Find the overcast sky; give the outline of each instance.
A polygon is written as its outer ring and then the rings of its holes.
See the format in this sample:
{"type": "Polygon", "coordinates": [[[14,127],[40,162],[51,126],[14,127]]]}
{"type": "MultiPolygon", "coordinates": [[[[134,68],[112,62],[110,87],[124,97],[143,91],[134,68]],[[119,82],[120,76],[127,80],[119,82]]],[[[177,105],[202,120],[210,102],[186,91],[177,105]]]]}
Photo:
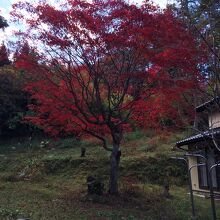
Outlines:
{"type": "MultiPolygon", "coordinates": [[[[16,2],[21,1],[19,0],[0,0],[0,15],[2,15],[5,19],[9,21],[9,12],[11,9],[11,5],[16,2]]],[[[4,41],[5,43],[12,35],[13,37],[13,32],[17,29],[19,28],[9,23],[9,27],[6,28],[4,32],[0,30],[0,42],[4,41]]],[[[165,8],[168,1],[170,3],[174,0],[151,0],[160,6],[161,8],[165,8]]],[[[138,3],[142,2],[142,0],[128,0],[131,2],[138,3]]],[[[48,0],[48,2],[52,2],[55,0],[48,0]]]]}

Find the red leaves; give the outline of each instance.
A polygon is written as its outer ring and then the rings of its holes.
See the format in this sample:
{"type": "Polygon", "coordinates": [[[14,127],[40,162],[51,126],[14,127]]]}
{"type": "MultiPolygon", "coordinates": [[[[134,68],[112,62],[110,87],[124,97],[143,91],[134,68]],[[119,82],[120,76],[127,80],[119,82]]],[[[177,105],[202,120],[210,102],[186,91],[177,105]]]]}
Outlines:
{"type": "MultiPolygon", "coordinates": [[[[22,5],[20,9],[25,10],[31,15],[28,21],[30,28],[24,35],[30,40],[40,42],[38,55],[28,52],[26,58],[18,60],[17,65],[27,70],[31,77],[31,81],[26,88],[37,103],[29,107],[37,114],[27,119],[40,126],[46,131],[54,135],[65,133],[73,133],[77,135],[86,133],[104,136],[112,135],[113,131],[122,129],[129,130],[131,126],[129,124],[145,127],[179,126],[183,121],[180,115],[185,107],[184,98],[194,91],[199,87],[197,66],[202,60],[195,45],[193,37],[189,34],[184,25],[169,11],[160,12],[156,7],[151,5],[148,1],[140,7],[133,5],[129,5],[126,1],[120,0],[95,1],[91,3],[78,0],[69,0],[67,4],[57,9],[47,4],[40,3],[30,9],[29,5],[22,5]]],[[[183,113],[186,118],[192,118],[191,113],[183,113]]],[[[20,18],[18,9],[14,14],[20,18]]]]}

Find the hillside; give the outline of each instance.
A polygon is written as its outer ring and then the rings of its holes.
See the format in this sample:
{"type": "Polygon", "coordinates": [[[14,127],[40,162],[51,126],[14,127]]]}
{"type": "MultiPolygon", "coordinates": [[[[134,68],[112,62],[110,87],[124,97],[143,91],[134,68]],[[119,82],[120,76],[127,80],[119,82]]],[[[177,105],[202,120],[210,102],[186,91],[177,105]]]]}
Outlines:
{"type": "MultiPolygon", "coordinates": [[[[180,163],[170,159],[171,155],[182,154],[171,150],[176,140],[180,139],[187,134],[178,134],[172,135],[168,138],[162,137],[156,137],[149,132],[146,134],[138,131],[126,135],[123,142],[120,169],[120,196],[110,196],[105,192],[103,196],[87,196],[87,191],[86,178],[91,175],[103,181],[106,189],[108,184],[109,156],[107,152],[99,146],[97,142],[93,140],[79,142],[70,138],[56,141],[37,138],[31,140],[27,138],[20,140],[1,141],[0,152],[0,219],[4,220],[25,217],[34,220],[59,220],[63,219],[67,220],[80,219],[119,219],[123,220],[127,219],[131,220],[150,219],[156,220],[163,219],[176,219],[178,220],[190,218],[190,205],[187,187],[187,178],[185,166],[180,163]],[[162,196],[163,190],[163,184],[166,179],[170,182],[171,199],[166,199],[162,196]],[[80,146],[86,147],[86,158],[80,158],[80,146]]],[[[198,219],[211,219],[209,199],[196,198],[196,205],[200,218],[198,219]]]]}

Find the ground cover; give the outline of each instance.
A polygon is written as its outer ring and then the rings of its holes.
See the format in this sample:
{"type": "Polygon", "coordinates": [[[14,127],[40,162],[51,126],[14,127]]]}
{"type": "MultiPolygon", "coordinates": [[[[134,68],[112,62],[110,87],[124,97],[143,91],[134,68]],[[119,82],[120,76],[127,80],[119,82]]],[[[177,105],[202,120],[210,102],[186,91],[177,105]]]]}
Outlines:
{"type": "MultiPolygon", "coordinates": [[[[169,159],[172,155],[177,155],[182,154],[172,150],[175,141],[187,134],[180,134],[172,135],[168,138],[160,137],[150,133],[136,132],[125,135],[122,149],[122,155],[120,167],[120,196],[109,196],[106,191],[103,196],[87,196],[87,190],[86,179],[88,175],[92,175],[102,180],[106,187],[108,183],[109,163],[109,154],[105,150],[98,146],[100,144],[93,140],[79,142],[71,138],[55,141],[43,138],[33,138],[15,139],[0,142],[0,219],[5,220],[17,219],[19,217],[28,217],[33,220],[58,220],[63,219],[67,220],[82,219],[105,219],[138,220],[144,219],[151,220],[168,219],[181,220],[190,219],[190,206],[187,185],[187,177],[184,165],[169,159]],[[163,190],[163,182],[167,177],[169,181],[171,198],[167,199],[162,196],[163,190]],[[86,158],[80,158],[80,147],[86,147],[86,158]]],[[[196,198],[196,208],[199,219],[211,219],[210,206],[210,202],[208,199],[196,198]]],[[[217,208],[220,206],[217,201],[217,208]]]]}

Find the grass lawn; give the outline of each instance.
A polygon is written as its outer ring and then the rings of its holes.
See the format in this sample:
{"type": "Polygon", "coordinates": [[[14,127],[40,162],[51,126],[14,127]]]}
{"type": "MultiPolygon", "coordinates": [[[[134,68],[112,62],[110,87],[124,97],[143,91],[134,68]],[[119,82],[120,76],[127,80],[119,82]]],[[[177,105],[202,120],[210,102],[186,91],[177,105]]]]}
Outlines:
{"type": "MultiPolygon", "coordinates": [[[[88,175],[92,175],[102,180],[105,184],[106,190],[108,185],[109,159],[108,152],[101,148],[97,142],[93,141],[81,142],[77,142],[72,139],[67,139],[56,141],[52,141],[45,147],[40,147],[41,139],[27,140],[13,140],[0,142],[0,219],[5,220],[17,219],[20,217],[25,217],[34,220],[47,220],[102,219],[139,220],[143,219],[162,220],[181,220],[190,219],[191,212],[188,192],[186,184],[185,166],[169,160],[169,156],[179,154],[170,150],[177,139],[181,138],[181,134],[173,136],[166,140],[155,137],[149,137],[149,134],[144,134],[140,132],[135,132],[125,136],[122,148],[122,155],[120,167],[120,196],[110,196],[106,193],[102,196],[87,196],[86,189],[87,191],[86,179],[88,175]],[[170,186],[171,199],[166,199],[161,196],[163,191],[162,183],[165,177],[169,178],[170,186]],[[83,146],[87,149],[85,158],[80,158],[80,147],[83,146]]],[[[195,201],[198,218],[206,220],[211,219],[210,204],[210,200],[196,197],[195,201]]],[[[220,203],[216,202],[219,211],[220,203]]],[[[220,219],[220,211],[218,215],[220,219]]]]}

